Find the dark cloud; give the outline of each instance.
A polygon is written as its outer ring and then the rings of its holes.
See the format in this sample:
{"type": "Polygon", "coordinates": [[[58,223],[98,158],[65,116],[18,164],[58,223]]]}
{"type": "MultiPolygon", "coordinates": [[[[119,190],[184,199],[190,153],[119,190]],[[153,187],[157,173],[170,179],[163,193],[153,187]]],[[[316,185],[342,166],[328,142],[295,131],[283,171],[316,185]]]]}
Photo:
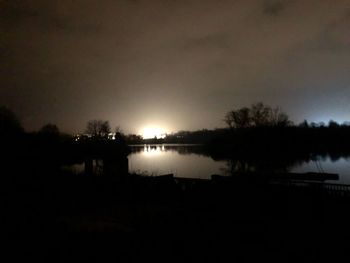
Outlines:
{"type": "Polygon", "coordinates": [[[64,131],[82,131],[87,120],[97,118],[109,119],[113,125],[120,125],[125,131],[136,132],[144,125],[153,122],[170,130],[208,128],[223,126],[222,118],[229,109],[246,105],[260,100],[274,105],[279,104],[297,121],[306,118],[318,118],[317,103],[322,102],[319,110],[326,119],[325,111],[334,119],[350,118],[350,106],[343,102],[343,98],[350,97],[349,91],[350,79],[347,70],[350,66],[349,42],[349,0],[296,0],[290,1],[232,0],[181,0],[177,1],[151,0],[106,0],[102,1],[90,0],[0,0],[0,86],[0,103],[9,106],[19,114],[28,129],[36,129],[48,121],[56,123],[64,131]]]}
{"type": "Polygon", "coordinates": [[[77,21],[70,16],[59,12],[53,8],[49,1],[37,1],[37,5],[31,5],[31,3],[27,1],[19,1],[15,0],[11,1],[5,0],[0,5],[2,17],[2,22],[7,28],[18,27],[25,25],[28,27],[34,27],[45,32],[50,31],[63,31],[63,33],[72,34],[83,34],[96,33],[99,28],[98,24],[88,23],[81,21],[77,21]]]}
{"type": "Polygon", "coordinates": [[[264,1],[263,8],[263,13],[269,15],[276,16],[281,14],[286,7],[287,5],[287,1],[285,0],[266,0],[268,1],[264,1]]]}
{"type": "Polygon", "coordinates": [[[339,53],[350,53],[350,15],[348,14],[326,27],[324,31],[320,34],[319,38],[314,41],[314,48],[319,51],[339,53]]]}

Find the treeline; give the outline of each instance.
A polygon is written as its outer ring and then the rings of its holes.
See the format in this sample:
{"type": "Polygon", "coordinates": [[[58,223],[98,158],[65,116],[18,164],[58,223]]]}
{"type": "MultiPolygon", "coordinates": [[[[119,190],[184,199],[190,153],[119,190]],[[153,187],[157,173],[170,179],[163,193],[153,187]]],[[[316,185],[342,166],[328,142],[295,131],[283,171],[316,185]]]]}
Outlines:
{"type": "Polygon", "coordinates": [[[147,140],[156,143],[185,143],[208,144],[212,146],[216,144],[221,147],[225,144],[229,144],[231,146],[237,146],[244,147],[262,145],[271,145],[278,146],[282,148],[288,146],[311,146],[314,148],[321,148],[323,144],[332,145],[338,148],[346,147],[349,145],[350,125],[345,124],[329,125],[325,125],[321,123],[317,123],[308,124],[302,123],[298,125],[292,125],[281,127],[265,126],[241,128],[225,128],[210,130],[186,131],[182,131],[168,135],[164,139],[152,140],[147,140]]]}
{"type": "Polygon", "coordinates": [[[339,124],[331,119],[327,125],[323,123],[308,123],[306,120],[296,126],[290,119],[289,116],[278,107],[274,108],[262,103],[257,103],[249,107],[245,107],[228,112],[224,119],[227,125],[227,131],[219,134],[207,145],[216,152],[231,153],[249,153],[249,155],[274,154],[277,152],[286,155],[302,155],[315,153],[320,154],[344,154],[350,152],[350,125],[347,123],[339,124]]]}
{"type": "Polygon", "coordinates": [[[144,140],[144,142],[149,143],[164,143],[171,144],[175,143],[188,144],[203,144],[208,143],[215,139],[215,138],[221,134],[225,133],[227,129],[221,128],[223,129],[219,129],[211,130],[205,129],[194,131],[180,131],[175,133],[167,134],[164,138],[160,139],[150,139],[144,140]]]}
{"type": "Polygon", "coordinates": [[[293,124],[289,117],[286,113],[282,111],[280,107],[271,107],[260,102],[254,104],[249,107],[243,107],[239,109],[230,111],[225,116],[224,120],[228,127],[232,129],[237,128],[266,127],[283,127],[290,126],[293,124]]]}
{"type": "Polygon", "coordinates": [[[225,133],[218,135],[209,143],[210,147],[216,148],[220,148],[223,150],[246,152],[270,152],[275,151],[287,153],[324,153],[335,152],[344,153],[350,151],[350,140],[349,136],[350,132],[350,126],[328,127],[330,126],[312,127],[289,126],[291,127],[263,127],[229,130],[225,133]]]}
{"type": "Polygon", "coordinates": [[[299,124],[294,124],[286,113],[279,107],[272,107],[259,102],[248,107],[244,107],[232,110],[226,113],[224,120],[226,127],[212,130],[205,129],[194,131],[181,131],[169,134],[163,138],[143,139],[141,135],[131,134],[124,134],[118,126],[113,131],[108,121],[102,120],[89,120],[83,133],[76,136],[61,133],[55,124],[46,124],[39,131],[29,133],[24,130],[15,114],[5,107],[0,107],[0,139],[3,143],[13,146],[19,143],[32,144],[32,148],[43,148],[43,151],[59,152],[62,150],[56,146],[77,145],[85,150],[88,146],[95,145],[125,145],[151,143],[166,143],[203,144],[211,147],[240,150],[259,149],[266,150],[270,149],[289,150],[303,149],[308,151],[343,150],[349,149],[350,123],[339,124],[331,119],[328,124],[308,122],[306,120],[299,124]]]}
{"type": "Polygon", "coordinates": [[[225,116],[223,121],[227,124],[226,128],[211,130],[187,131],[181,131],[167,136],[161,141],[164,143],[191,143],[204,144],[211,155],[221,157],[236,155],[243,155],[255,158],[264,155],[270,155],[277,159],[276,152],[285,156],[295,156],[300,155],[304,157],[314,153],[316,154],[347,155],[350,151],[350,124],[346,122],[341,124],[331,120],[327,124],[323,123],[309,123],[305,120],[299,124],[294,124],[286,113],[279,107],[273,107],[260,103],[256,103],[248,107],[244,107],[229,111],[225,116]]]}
{"type": "Polygon", "coordinates": [[[0,107],[0,143],[2,150],[2,162],[9,163],[15,161],[30,163],[42,167],[48,166],[51,167],[59,167],[65,164],[81,163],[88,158],[103,158],[107,156],[114,156],[116,159],[119,156],[126,156],[129,152],[126,142],[122,139],[122,135],[118,133],[113,134],[118,137],[112,141],[110,138],[111,129],[108,121],[94,120],[87,122],[86,129],[90,136],[81,140],[77,140],[75,136],[61,132],[55,124],[48,123],[37,131],[31,132],[26,132],[16,115],[12,111],[5,107],[0,107]]]}

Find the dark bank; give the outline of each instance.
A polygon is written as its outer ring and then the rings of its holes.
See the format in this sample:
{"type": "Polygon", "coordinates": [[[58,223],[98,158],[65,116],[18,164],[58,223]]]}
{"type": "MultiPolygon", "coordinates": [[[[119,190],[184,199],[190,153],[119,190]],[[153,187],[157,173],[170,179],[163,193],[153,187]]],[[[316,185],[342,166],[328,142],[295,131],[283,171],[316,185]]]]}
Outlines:
{"type": "Polygon", "coordinates": [[[199,155],[225,161],[226,169],[223,175],[212,175],[206,179],[178,177],[172,174],[153,176],[129,172],[128,157],[147,148],[157,150],[158,145],[137,147],[128,145],[124,136],[118,134],[118,139],[112,141],[100,129],[94,136],[79,139],[61,134],[55,125],[47,125],[37,133],[25,133],[16,122],[4,123],[1,136],[3,153],[1,161],[3,174],[1,186],[2,206],[1,227],[5,244],[4,251],[14,260],[28,260],[59,262],[78,261],[91,262],[139,261],[143,260],[190,261],[212,260],[217,262],[231,260],[307,261],[332,260],[345,256],[350,232],[349,221],[350,185],[334,183],[340,178],[337,174],[323,172],[311,173],[291,173],[290,168],[296,163],[310,159],[315,154],[327,154],[334,159],[340,156],[348,156],[348,144],[345,139],[341,144],[339,138],[344,138],[350,128],[263,127],[221,131],[203,145],[164,145],[159,147],[185,155],[199,155]],[[85,168],[78,172],[62,168],[80,163],[85,168]],[[322,144],[315,143],[320,138],[324,139],[322,144]]]}

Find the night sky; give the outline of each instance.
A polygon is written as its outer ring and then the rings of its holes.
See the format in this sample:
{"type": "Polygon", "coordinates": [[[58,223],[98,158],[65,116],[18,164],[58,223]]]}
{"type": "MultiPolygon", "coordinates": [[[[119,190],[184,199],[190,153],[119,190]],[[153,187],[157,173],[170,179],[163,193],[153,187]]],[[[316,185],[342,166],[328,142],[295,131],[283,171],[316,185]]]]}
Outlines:
{"type": "Polygon", "coordinates": [[[350,119],[350,0],[343,0],[182,0],[49,0],[0,0],[0,104],[8,107],[16,113],[27,130],[37,130],[47,122],[55,123],[62,131],[71,132],[83,131],[89,119],[105,119],[110,121],[112,127],[119,125],[125,133],[137,133],[145,126],[152,125],[164,128],[166,132],[220,127],[224,126],[223,118],[227,111],[261,101],[272,106],[281,106],[290,116],[293,121],[298,123],[304,119],[327,122],[331,119],[342,122],[350,119]]]}

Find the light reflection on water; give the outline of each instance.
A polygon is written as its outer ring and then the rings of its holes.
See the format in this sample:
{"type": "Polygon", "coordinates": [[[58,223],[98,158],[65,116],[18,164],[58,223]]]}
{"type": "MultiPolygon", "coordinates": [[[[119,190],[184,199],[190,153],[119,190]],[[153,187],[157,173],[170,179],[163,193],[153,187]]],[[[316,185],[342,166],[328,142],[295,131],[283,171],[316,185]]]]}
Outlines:
{"type": "Polygon", "coordinates": [[[165,145],[144,145],[141,150],[133,153],[128,156],[129,162],[129,172],[133,174],[133,172],[150,175],[160,175],[172,173],[174,176],[179,177],[196,178],[209,179],[212,174],[221,174],[226,165],[226,161],[214,161],[212,158],[193,153],[180,154],[180,147],[189,147],[187,146],[179,146],[179,149],[169,148],[165,145]]]}
{"type": "MultiPolygon", "coordinates": [[[[128,156],[129,162],[129,172],[134,172],[149,175],[159,175],[172,173],[177,177],[179,177],[210,179],[212,174],[216,174],[227,175],[227,166],[228,162],[224,160],[216,161],[208,156],[202,155],[198,152],[188,151],[185,150],[194,146],[184,145],[144,145],[142,146],[133,146],[133,152],[128,156]]],[[[313,161],[296,163],[294,167],[289,167],[289,171],[298,173],[313,172],[335,173],[339,175],[339,181],[331,181],[329,182],[337,183],[350,184],[350,160],[345,158],[340,158],[336,160],[333,160],[329,157],[317,158],[313,161]]]]}
{"type": "Polygon", "coordinates": [[[144,145],[143,150],[141,153],[145,158],[151,158],[155,156],[158,156],[165,153],[165,147],[164,145],[154,146],[148,145],[144,145]]]}

